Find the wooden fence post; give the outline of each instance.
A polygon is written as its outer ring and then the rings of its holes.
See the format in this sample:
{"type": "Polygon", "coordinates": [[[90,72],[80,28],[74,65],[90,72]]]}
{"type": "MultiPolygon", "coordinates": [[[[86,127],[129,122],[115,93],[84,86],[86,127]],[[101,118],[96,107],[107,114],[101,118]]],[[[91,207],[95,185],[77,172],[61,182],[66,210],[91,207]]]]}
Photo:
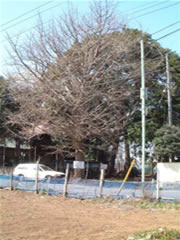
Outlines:
{"type": "Polygon", "coordinates": [[[38,175],[39,167],[39,163],[40,159],[38,159],[38,161],[36,163],[36,172],[35,185],[35,193],[38,194],[38,175]]]}
{"type": "Polygon", "coordinates": [[[100,187],[99,196],[101,199],[103,190],[104,181],[104,177],[105,169],[101,169],[100,180],[100,187]]]}
{"type": "Polygon", "coordinates": [[[12,192],[13,188],[13,171],[11,171],[10,176],[10,189],[12,192]]]}
{"type": "Polygon", "coordinates": [[[69,164],[68,162],[66,169],[65,179],[64,186],[64,192],[63,196],[66,197],[67,195],[67,187],[68,183],[69,169],[69,164]]]}
{"type": "Polygon", "coordinates": [[[156,182],[157,180],[156,187],[156,200],[159,200],[160,198],[160,187],[159,174],[159,170],[157,167],[157,178],[156,182]]]}
{"type": "Polygon", "coordinates": [[[49,185],[51,178],[52,177],[48,177],[47,182],[46,188],[47,196],[49,193],[49,185]]]}

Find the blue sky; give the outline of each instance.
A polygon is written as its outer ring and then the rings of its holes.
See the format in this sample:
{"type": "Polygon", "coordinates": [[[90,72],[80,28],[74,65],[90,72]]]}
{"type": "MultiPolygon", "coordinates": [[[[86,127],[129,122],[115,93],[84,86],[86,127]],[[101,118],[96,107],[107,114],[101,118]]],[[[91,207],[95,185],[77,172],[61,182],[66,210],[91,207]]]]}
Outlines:
{"type": "MultiPolygon", "coordinates": [[[[14,39],[18,35],[22,37],[30,31],[37,23],[38,17],[38,13],[41,13],[41,16],[45,23],[54,17],[60,16],[64,8],[65,9],[67,1],[59,0],[0,0],[0,70],[0,75],[5,74],[6,70],[6,63],[8,60],[8,56],[6,52],[8,48],[8,44],[6,38],[6,32],[14,39]],[[15,20],[14,19],[25,13],[34,9],[37,8],[37,10],[25,15],[25,16],[15,20]],[[43,6],[39,8],[42,4],[43,6]],[[8,22],[12,20],[9,24],[8,22]]],[[[142,30],[151,34],[169,25],[179,21],[178,23],[158,33],[153,35],[153,39],[157,39],[163,36],[180,28],[180,4],[180,0],[176,1],[171,0],[167,1],[163,0],[154,1],[148,0],[141,0],[121,1],[119,0],[118,11],[125,19],[129,19],[128,26],[142,30]]],[[[168,48],[180,54],[180,31],[179,31],[160,40],[159,41],[162,47],[168,48]]],[[[88,6],[89,1],[83,0],[79,1],[75,0],[70,0],[74,5],[79,8],[80,11],[86,11],[88,6]]]]}

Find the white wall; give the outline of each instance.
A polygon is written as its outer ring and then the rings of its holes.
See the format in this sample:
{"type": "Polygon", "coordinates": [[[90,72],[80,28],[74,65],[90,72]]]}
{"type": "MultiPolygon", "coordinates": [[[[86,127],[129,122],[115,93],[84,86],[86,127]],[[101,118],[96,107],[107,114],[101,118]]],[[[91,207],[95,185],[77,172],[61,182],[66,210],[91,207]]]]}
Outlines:
{"type": "Polygon", "coordinates": [[[161,183],[166,182],[166,183],[170,182],[174,183],[176,182],[180,182],[180,163],[158,163],[157,166],[157,178],[161,183]]]}

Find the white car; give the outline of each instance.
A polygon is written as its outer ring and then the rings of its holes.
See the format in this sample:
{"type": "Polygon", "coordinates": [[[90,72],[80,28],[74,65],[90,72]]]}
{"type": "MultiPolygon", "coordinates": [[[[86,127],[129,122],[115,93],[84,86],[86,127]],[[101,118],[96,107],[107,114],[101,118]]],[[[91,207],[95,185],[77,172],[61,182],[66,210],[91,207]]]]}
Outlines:
{"type": "MultiPolygon", "coordinates": [[[[17,165],[14,170],[13,174],[14,176],[18,176],[30,178],[35,178],[36,176],[36,174],[37,164],[31,163],[24,163],[17,165]]],[[[66,175],[62,172],[55,171],[47,166],[42,164],[39,164],[38,177],[39,179],[50,178],[61,178],[65,176],[66,175]]]]}

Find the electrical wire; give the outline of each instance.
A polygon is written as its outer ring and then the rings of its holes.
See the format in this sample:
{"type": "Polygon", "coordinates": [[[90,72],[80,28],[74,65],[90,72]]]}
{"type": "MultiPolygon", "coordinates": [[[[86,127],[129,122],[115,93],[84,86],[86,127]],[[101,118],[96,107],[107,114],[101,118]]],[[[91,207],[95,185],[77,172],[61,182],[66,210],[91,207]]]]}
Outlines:
{"type": "MultiPolygon", "coordinates": [[[[163,59],[162,56],[161,56],[154,58],[150,59],[146,59],[146,65],[147,64],[149,63],[147,62],[154,62],[152,61],[162,60],[163,59]]],[[[128,63],[122,66],[122,67],[126,67],[134,65],[139,63],[140,65],[140,58],[139,60],[134,62],[128,63]]],[[[11,64],[6,60],[7,61],[3,60],[5,61],[1,61],[1,63],[6,64],[11,64]]],[[[145,58],[146,58],[146,54],[145,53],[145,58]]],[[[134,52],[136,52],[135,50],[134,52]]]]}
{"type": "MultiPolygon", "coordinates": [[[[52,7],[40,12],[39,13],[25,19],[16,23],[16,24],[14,24],[0,31],[1,32],[3,32],[7,30],[12,27],[17,26],[18,23],[19,24],[30,19],[35,16],[37,16],[37,15],[49,10],[59,5],[60,4],[56,5],[53,7],[52,7]]],[[[162,4],[169,1],[170,0],[166,1],[165,1],[161,3],[156,4],[152,4],[154,5],[149,7],[152,8],[152,7],[157,5],[162,4]]],[[[142,11],[145,9],[141,9],[138,11],[142,11]]],[[[136,17],[131,19],[130,20],[137,18],[136,17]]],[[[165,6],[167,7],[171,6],[170,4],[169,6],[165,6]]],[[[158,10],[157,8],[156,12],[158,10]]],[[[29,30],[28,28],[27,32],[29,30]]],[[[27,14],[22,14],[25,15],[27,14]]],[[[136,16],[138,17],[140,16],[136,16]]]]}
{"type": "MultiPolygon", "coordinates": [[[[17,34],[11,37],[13,38],[17,36],[21,35],[26,32],[32,29],[37,27],[39,25],[37,25],[24,31],[19,34],[17,34]]],[[[39,13],[41,13],[50,9],[52,9],[50,8],[45,10],[41,12],[39,13]]],[[[19,24],[18,23],[24,22],[22,21],[21,21],[17,23],[12,26],[19,24]]],[[[4,40],[0,42],[1,43],[5,42],[7,40],[4,40]]],[[[59,4],[54,6],[51,8],[57,7],[59,4]]],[[[165,8],[172,6],[173,5],[168,5],[170,6],[166,6],[165,8]]],[[[5,30],[1,30],[0,32],[7,30],[8,29],[3,29],[5,30]]],[[[46,24],[51,21],[47,21],[47,22],[44,23],[46,24]]],[[[24,20],[27,20],[31,18],[31,17],[28,18],[24,20]]],[[[160,10],[158,9],[154,10],[156,11],[160,10]]],[[[168,2],[169,1],[166,1],[162,3],[168,2]]],[[[154,5],[153,3],[153,6],[158,5],[156,4],[154,5]]],[[[143,10],[144,9],[140,9],[139,11],[143,10]]],[[[11,25],[9,28],[12,27],[11,25]]],[[[160,11],[162,9],[161,7],[160,11]]],[[[36,13],[35,17],[37,15],[36,13]]],[[[149,14],[151,13],[146,13],[149,14]]],[[[137,17],[133,18],[134,19],[137,17]]]]}
{"type": "MultiPolygon", "coordinates": [[[[38,27],[38,25],[36,25],[32,27],[25,30],[20,33],[16,34],[11,37],[11,39],[21,35],[27,32],[29,32],[29,31],[38,27]]],[[[45,25],[51,22],[50,21],[49,19],[47,22],[46,20],[43,24],[45,25]]],[[[0,42],[1,43],[3,43],[7,41],[8,40],[4,40],[0,42]]]]}
{"type": "Polygon", "coordinates": [[[150,4],[152,4],[150,1],[149,3],[145,3],[145,4],[135,7],[129,10],[127,10],[127,13],[131,12],[135,12],[133,10],[141,8],[150,4]]]}
{"type": "MultiPolygon", "coordinates": [[[[161,60],[164,58],[162,56],[158,56],[160,57],[156,57],[151,59],[146,59],[146,63],[147,65],[148,63],[149,62],[153,62],[154,61],[161,60]]],[[[123,64],[122,67],[126,67],[134,65],[139,63],[140,65],[140,58],[139,60],[134,62],[128,63],[127,62],[124,66],[123,64]]],[[[7,59],[5,62],[5,60],[3,61],[1,61],[1,63],[6,64],[10,64],[7,59]]],[[[146,53],[145,54],[145,59],[146,57],[146,55],[150,53],[150,52],[146,53]]],[[[132,52],[137,52],[135,50],[132,52]]]]}
{"type": "MultiPolygon", "coordinates": [[[[102,86],[106,86],[108,84],[115,83],[120,81],[119,79],[115,79],[113,80],[107,80],[104,82],[102,83],[98,83],[102,86]]],[[[140,60],[132,63],[131,63],[123,65],[121,66],[124,67],[132,66],[138,63],[140,66],[140,60]]],[[[160,60],[158,59],[162,59],[162,57],[157,57],[159,58],[151,59],[146,60],[146,64],[148,64],[148,60],[150,62],[160,60]]],[[[146,71],[146,75],[150,74],[151,72],[152,74],[152,69],[148,71],[146,71]]],[[[157,72],[162,73],[163,70],[161,69],[157,70],[154,72],[159,73],[157,72]]],[[[134,76],[131,75],[129,76],[131,80],[133,77],[136,77],[136,75],[134,76]]],[[[135,71],[140,73],[140,69],[139,67],[138,70],[135,71]]],[[[89,88],[94,89],[95,86],[92,86],[89,88]]],[[[52,71],[55,69],[51,68],[52,71]]]]}
{"type": "Polygon", "coordinates": [[[49,4],[53,2],[55,0],[47,2],[46,3],[39,6],[31,10],[24,13],[25,14],[20,15],[17,17],[12,19],[5,23],[1,25],[0,24],[0,28],[6,25],[7,25],[12,22],[16,21],[18,19],[23,17],[36,10],[49,4]]]}
{"type": "Polygon", "coordinates": [[[17,26],[17,24],[19,24],[28,20],[40,14],[50,10],[56,7],[58,7],[58,6],[63,4],[64,3],[59,3],[54,6],[44,10],[29,17],[24,19],[25,20],[22,20],[12,25],[11,25],[8,27],[0,31],[0,33],[5,31],[15,26],[17,26]]]}
{"type": "Polygon", "coordinates": [[[129,20],[137,19],[137,18],[148,15],[155,12],[168,8],[176,5],[180,4],[180,2],[176,3],[175,3],[161,8],[157,9],[154,10],[141,15],[134,17],[130,18],[129,20]]]}
{"type": "Polygon", "coordinates": [[[166,29],[179,23],[180,23],[180,21],[178,21],[176,22],[171,24],[153,33],[150,35],[154,35],[166,29]]]}
{"type": "Polygon", "coordinates": [[[164,38],[170,35],[173,35],[171,34],[178,32],[176,31],[180,31],[180,27],[179,29],[176,29],[176,30],[169,33],[155,40],[155,41],[159,41],[159,40],[164,38]]]}
{"type": "Polygon", "coordinates": [[[131,14],[133,14],[143,11],[147,9],[152,8],[159,5],[163,4],[167,2],[169,2],[169,0],[162,2],[150,5],[151,6],[146,7],[136,11],[131,12],[131,14]]]}
{"type": "MultiPolygon", "coordinates": [[[[22,34],[32,29],[37,27],[39,25],[37,25],[33,27],[24,31],[19,34],[17,34],[11,37],[13,38],[22,34]]],[[[158,9],[154,10],[157,11],[158,11],[165,8],[173,6],[178,4],[180,3],[176,3],[176,4],[169,5],[165,7],[158,9]]],[[[59,3],[58,5],[56,5],[43,11],[43,12],[56,7],[60,5],[59,3]]],[[[156,41],[173,33],[177,31],[180,31],[178,30],[175,31],[164,36],[156,40],[156,41]]],[[[143,15],[145,15],[155,12],[153,11],[151,12],[149,12],[145,14],[143,15]]],[[[50,22],[49,19],[46,23],[45,21],[45,24],[50,22]]],[[[3,41],[0,42],[2,43],[6,41],[7,40],[3,40],[3,41]]],[[[163,29],[167,28],[171,25],[167,26],[164,28],[163,29]]],[[[172,24],[175,25],[177,23],[179,22],[177,22],[172,24]]],[[[156,32],[157,33],[159,31],[163,30],[161,29],[156,32]]],[[[166,1],[162,3],[168,2],[169,1],[166,1]]],[[[19,23],[23,22],[24,21],[20,21],[19,23]]],[[[7,30],[5,29],[1,31],[7,30]]],[[[134,20],[136,18],[135,16],[134,20]]],[[[137,17],[139,17],[138,15],[137,17]]],[[[154,7],[154,4],[153,5],[154,7]]]]}

